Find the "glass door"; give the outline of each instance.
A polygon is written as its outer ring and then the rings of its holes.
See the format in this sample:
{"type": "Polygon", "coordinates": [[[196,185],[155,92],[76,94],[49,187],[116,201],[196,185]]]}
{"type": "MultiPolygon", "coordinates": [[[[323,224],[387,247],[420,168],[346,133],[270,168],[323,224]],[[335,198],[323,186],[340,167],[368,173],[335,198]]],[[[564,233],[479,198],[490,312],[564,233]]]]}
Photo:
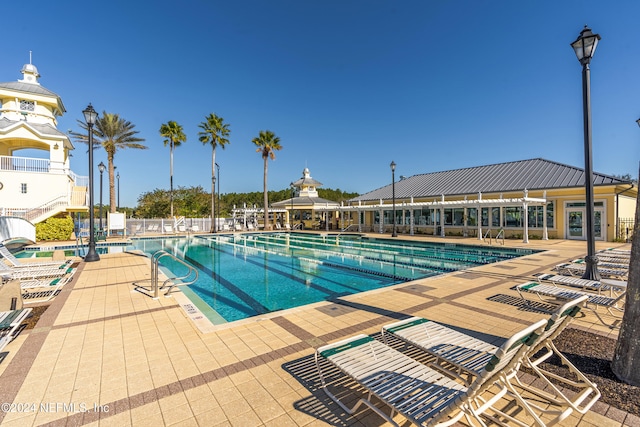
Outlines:
{"type": "Polygon", "coordinates": [[[570,209],[572,210],[567,210],[567,239],[576,239],[581,240],[586,238],[585,229],[586,227],[584,215],[584,210],[570,209]]]}
{"type": "MultiPolygon", "coordinates": [[[[566,233],[567,239],[582,240],[586,240],[587,236],[586,213],[585,208],[567,208],[566,213],[566,233]]],[[[596,207],[594,214],[594,238],[597,240],[603,240],[603,234],[602,223],[604,215],[604,209],[596,207]]]]}

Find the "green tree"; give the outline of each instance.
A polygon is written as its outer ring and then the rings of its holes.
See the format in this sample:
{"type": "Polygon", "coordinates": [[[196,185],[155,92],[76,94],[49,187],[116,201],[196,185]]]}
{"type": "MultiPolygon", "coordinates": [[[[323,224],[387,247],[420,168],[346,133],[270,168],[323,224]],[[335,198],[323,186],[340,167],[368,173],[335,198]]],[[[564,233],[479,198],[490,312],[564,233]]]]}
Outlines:
{"type": "Polygon", "coordinates": [[[159,131],[161,136],[165,138],[163,141],[165,148],[168,144],[170,147],[170,216],[174,217],[173,192],[173,154],[174,148],[179,146],[184,142],[186,142],[187,138],[183,131],[183,127],[174,121],[170,121],[161,125],[159,131]]]}
{"type": "Polygon", "coordinates": [[[228,124],[224,123],[224,119],[218,116],[214,113],[210,113],[199,126],[202,130],[199,134],[199,140],[204,144],[210,144],[212,148],[212,173],[211,196],[211,222],[212,232],[215,232],[214,226],[215,216],[215,182],[216,178],[215,174],[216,156],[216,149],[219,145],[223,150],[230,141],[226,138],[230,132],[228,124]]]}
{"type": "MultiPolygon", "coordinates": [[[[139,143],[146,141],[145,139],[135,136],[140,132],[134,129],[135,125],[116,114],[103,111],[103,114],[97,118],[95,126],[93,128],[93,149],[102,146],[107,154],[108,166],[110,212],[116,212],[116,198],[114,174],[114,161],[115,155],[118,150],[129,148],[142,149],[147,149],[148,147],[139,143]]],[[[78,120],[79,125],[85,132],[81,134],[73,132],[71,134],[75,140],[88,145],[88,125],[82,121],[78,120]]]]}
{"type": "Polygon", "coordinates": [[[640,386],[640,192],[637,197],[636,206],[634,232],[632,238],[632,243],[623,316],[616,346],[611,366],[613,372],[619,379],[629,384],[640,386]]]}
{"type": "Polygon", "coordinates": [[[271,230],[271,224],[269,223],[268,200],[267,182],[268,166],[268,159],[276,160],[274,152],[282,149],[280,142],[280,138],[276,136],[273,132],[267,130],[265,131],[260,131],[258,137],[253,139],[252,142],[258,147],[255,151],[260,153],[264,163],[263,182],[263,192],[264,214],[264,230],[271,230]]]}

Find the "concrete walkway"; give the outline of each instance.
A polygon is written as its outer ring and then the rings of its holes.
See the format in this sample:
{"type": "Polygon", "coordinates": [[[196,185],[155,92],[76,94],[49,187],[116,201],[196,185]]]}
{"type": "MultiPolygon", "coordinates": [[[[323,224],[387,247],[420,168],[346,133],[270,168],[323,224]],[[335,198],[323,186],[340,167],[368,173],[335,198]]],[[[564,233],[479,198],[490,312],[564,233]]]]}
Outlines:
{"type": "MultiPolygon", "coordinates": [[[[130,425],[231,426],[384,425],[383,420],[369,411],[348,417],[320,391],[313,358],[315,347],[360,333],[375,334],[385,324],[411,314],[480,333],[483,337],[497,342],[546,315],[526,308],[511,287],[528,279],[535,273],[548,271],[556,264],[584,256],[585,242],[551,240],[530,242],[526,247],[547,250],[542,253],[373,291],[210,328],[210,332],[202,333],[174,297],[155,300],[133,290],[132,282],[150,278],[149,259],[126,253],[102,255],[99,262],[79,264],[80,271],[53,301],[33,330],[25,331],[4,349],[9,353],[0,365],[0,402],[5,402],[0,415],[1,426],[126,426],[130,425]]],[[[640,418],[598,402],[591,412],[581,417],[573,415],[561,425],[600,426],[640,425],[640,418]]],[[[573,326],[616,339],[616,333],[588,313],[573,326]]],[[[629,245],[597,243],[598,249],[614,246],[629,249],[629,245]]],[[[478,244],[475,239],[436,240],[478,244]]],[[[521,241],[506,241],[506,246],[525,247],[521,241]]]]}

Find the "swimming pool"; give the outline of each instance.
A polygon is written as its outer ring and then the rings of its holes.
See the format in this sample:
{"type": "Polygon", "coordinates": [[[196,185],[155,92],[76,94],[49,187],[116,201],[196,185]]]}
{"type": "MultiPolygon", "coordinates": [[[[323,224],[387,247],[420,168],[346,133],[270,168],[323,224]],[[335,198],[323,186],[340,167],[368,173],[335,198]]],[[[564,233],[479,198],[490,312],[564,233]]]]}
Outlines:
{"type": "MultiPolygon", "coordinates": [[[[52,257],[54,251],[59,250],[63,250],[66,258],[75,256],[84,257],[88,249],[88,245],[84,245],[67,245],[45,246],[35,246],[23,248],[22,250],[14,254],[15,257],[24,259],[33,258],[43,258],[52,257]]],[[[96,252],[99,254],[119,253],[136,248],[129,242],[110,242],[106,243],[96,243],[96,252]]]]}
{"type": "MultiPolygon", "coordinates": [[[[178,237],[132,239],[134,246],[149,256],[160,250],[165,250],[196,267],[199,272],[199,280],[188,287],[193,292],[227,322],[384,287],[395,284],[500,261],[537,252],[529,249],[490,248],[446,243],[414,242],[349,235],[338,235],[297,233],[256,233],[178,237]]],[[[169,276],[179,276],[187,272],[181,264],[163,260],[162,265],[169,276]]]]}

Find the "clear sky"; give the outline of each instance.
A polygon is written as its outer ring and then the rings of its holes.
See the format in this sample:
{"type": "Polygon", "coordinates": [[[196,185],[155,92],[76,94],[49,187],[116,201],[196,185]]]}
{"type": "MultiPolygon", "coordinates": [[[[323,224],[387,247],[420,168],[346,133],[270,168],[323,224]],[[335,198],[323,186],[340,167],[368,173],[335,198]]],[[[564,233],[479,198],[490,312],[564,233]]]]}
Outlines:
{"type": "MultiPolygon", "coordinates": [[[[36,0],[30,3],[10,2],[2,10],[11,23],[3,27],[4,39],[0,53],[0,82],[21,79],[20,69],[33,50],[33,63],[41,73],[40,83],[60,96],[68,112],[59,119],[58,129],[80,131],[77,123],[89,101],[99,111],[115,112],[135,124],[150,150],[123,150],[116,153],[115,163],[121,176],[120,205],[134,207],[140,193],[169,186],[169,152],[158,132],[161,124],[173,119],[183,126],[188,141],[175,150],[174,186],[202,185],[208,191],[211,183],[211,149],[198,141],[198,125],[213,111],[231,125],[230,146],[217,152],[222,193],[262,191],[263,162],[251,141],[262,130],[270,129],[280,138],[283,148],[269,164],[268,189],[283,190],[307,168],[327,188],[364,193],[391,183],[390,161],[397,163],[396,177],[540,157],[584,168],[581,67],[570,46],[585,24],[603,36],[591,64],[594,171],[638,177],[640,130],[634,121],[640,117],[640,1],[545,0],[529,1],[426,0],[404,1],[354,0],[125,1],[93,2],[70,0],[58,2],[36,0]]],[[[70,167],[79,175],[88,175],[86,147],[77,144],[70,167]]],[[[107,159],[101,149],[94,156],[96,164],[107,159]]]]}

